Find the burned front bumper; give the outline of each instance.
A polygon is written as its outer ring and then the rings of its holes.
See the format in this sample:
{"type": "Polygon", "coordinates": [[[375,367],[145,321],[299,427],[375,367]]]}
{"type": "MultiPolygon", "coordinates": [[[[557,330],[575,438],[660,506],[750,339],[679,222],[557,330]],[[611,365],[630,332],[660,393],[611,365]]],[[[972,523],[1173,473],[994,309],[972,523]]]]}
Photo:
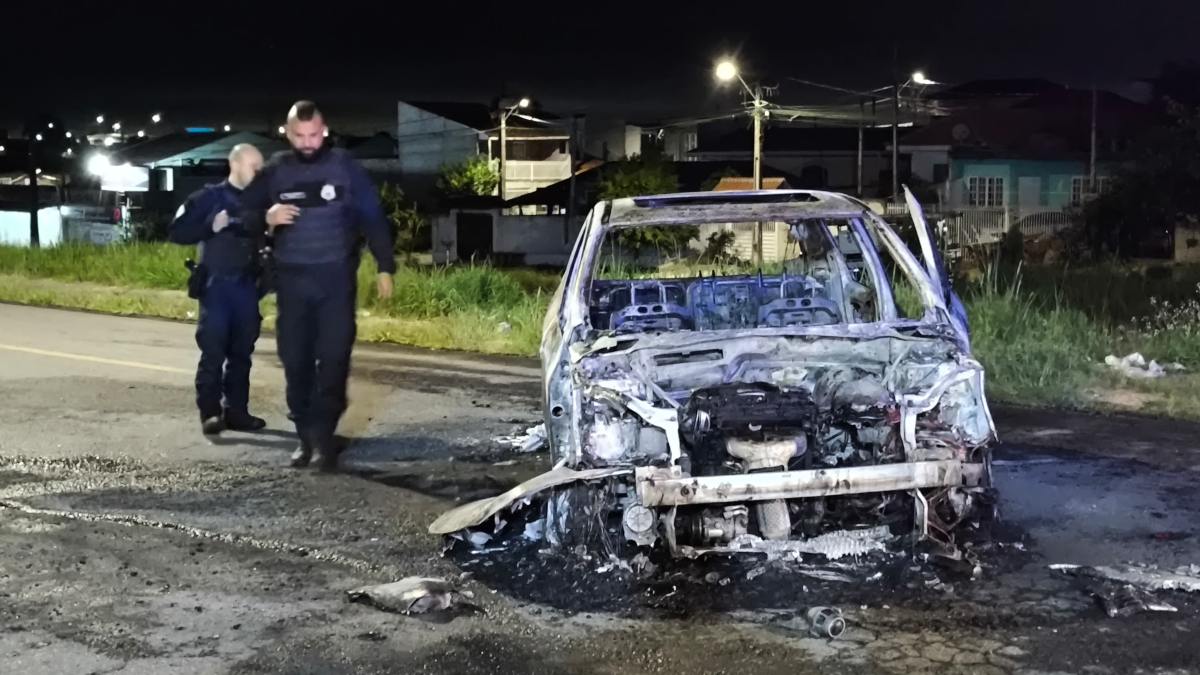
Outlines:
{"type": "Polygon", "coordinates": [[[984,463],[970,463],[957,460],[939,460],[866,466],[695,477],[682,475],[677,469],[643,467],[635,470],[636,495],[640,504],[646,507],[664,507],[809,498],[901,491],[943,487],[976,487],[986,484],[986,468],[984,463]]]}

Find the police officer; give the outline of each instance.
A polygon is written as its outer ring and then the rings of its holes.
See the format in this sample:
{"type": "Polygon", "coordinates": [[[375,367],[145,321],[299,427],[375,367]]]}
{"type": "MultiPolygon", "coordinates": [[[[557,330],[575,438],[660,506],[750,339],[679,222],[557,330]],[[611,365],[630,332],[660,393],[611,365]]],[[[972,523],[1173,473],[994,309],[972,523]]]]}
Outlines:
{"type": "Polygon", "coordinates": [[[276,327],[278,350],[285,372],[288,404],[301,443],[290,459],[293,467],[304,467],[315,461],[322,470],[334,470],[337,460],[333,434],[347,405],[346,392],[352,346],[356,335],[355,310],[360,240],[364,238],[378,266],[377,291],[381,298],[391,297],[395,267],[391,229],[383,213],[377,192],[364,170],[344,151],[326,143],[326,122],[314,103],[300,100],[288,112],[286,131],[292,150],[277,153],[243,194],[245,217],[263,221],[274,239],[275,279],[278,307],[276,327]]]}
{"type": "Polygon", "coordinates": [[[229,177],[221,183],[207,186],[191,195],[178,210],[169,230],[169,240],[181,244],[198,244],[200,262],[193,269],[192,291],[199,296],[199,316],[196,339],[201,352],[195,383],[203,433],[212,437],[225,429],[254,432],[265,427],[265,421],[248,413],[251,358],[261,325],[256,280],[258,237],[252,228],[246,228],[239,216],[241,192],[262,168],[263,156],[252,144],[238,144],[229,154],[229,177]]]}

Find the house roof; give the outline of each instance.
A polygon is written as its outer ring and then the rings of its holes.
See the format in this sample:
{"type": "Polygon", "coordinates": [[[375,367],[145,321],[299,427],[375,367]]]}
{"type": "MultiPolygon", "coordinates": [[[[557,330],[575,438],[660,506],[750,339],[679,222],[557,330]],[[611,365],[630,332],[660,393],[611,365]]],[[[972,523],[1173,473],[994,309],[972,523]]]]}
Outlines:
{"type": "MultiPolygon", "coordinates": [[[[1035,96],[1008,108],[978,108],[968,109],[947,117],[934,120],[927,126],[901,136],[900,146],[950,146],[956,154],[984,155],[1041,159],[1074,158],[1089,151],[1091,123],[1091,91],[1063,90],[1035,96]]],[[[1105,91],[1098,99],[1096,120],[1098,135],[1109,148],[1130,138],[1153,119],[1151,109],[1105,91]]]]}
{"type": "Polygon", "coordinates": [[[404,103],[418,108],[476,130],[485,130],[495,126],[492,117],[492,112],[485,104],[467,102],[427,101],[404,101],[404,103]]]}
{"type": "MultiPolygon", "coordinates": [[[[495,112],[486,104],[467,102],[403,101],[404,103],[478,131],[490,130],[499,127],[495,112]]],[[[530,118],[534,115],[514,114],[508,118],[507,125],[514,134],[520,134],[522,129],[557,129],[557,122],[549,121],[555,118],[550,114],[539,110],[537,117],[546,121],[542,123],[530,118]]]]}
{"type": "MultiPolygon", "coordinates": [[[[746,191],[755,189],[753,177],[723,177],[712,190],[714,191],[746,191]]],[[[770,190],[785,189],[791,188],[783,177],[773,177],[762,179],[762,189],[770,190]]]]}
{"type": "Polygon", "coordinates": [[[953,100],[975,98],[1006,97],[1024,97],[1064,90],[1064,86],[1043,78],[1005,78],[1003,79],[983,79],[969,81],[928,94],[927,97],[935,100],[953,100]]]}
{"type": "Polygon", "coordinates": [[[204,133],[176,132],[137,143],[122,149],[115,154],[114,161],[140,165],[147,165],[189,159],[196,162],[206,159],[224,159],[230,148],[239,143],[252,143],[266,156],[284,147],[283,142],[258,133],[245,131],[204,133]]]}
{"type": "MultiPolygon", "coordinates": [[[[858,141],[858,129],[853,127],[771,127],[765,133],[763,139],[763,152],[807,152],[856,151],[858,141]]],[[[748,154],[752,151],[753,141],[752,130],[740,129],[714,138],[702,138],[698,146],[688,154],[727,152],[748,154]]],[[[864,151],[884,151],[891,141],[891,128],[866,128],[863,135],[864,151]]]]}

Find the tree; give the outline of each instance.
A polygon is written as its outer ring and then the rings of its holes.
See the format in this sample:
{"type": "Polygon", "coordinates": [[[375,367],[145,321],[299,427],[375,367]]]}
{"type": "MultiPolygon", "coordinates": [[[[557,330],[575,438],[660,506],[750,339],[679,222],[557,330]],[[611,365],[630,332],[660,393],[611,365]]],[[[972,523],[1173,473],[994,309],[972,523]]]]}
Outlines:
{"type": "MultiPolygon", "coordinates": [[[[599,198],[603,200],[676,192],[678,183],[673,168],[655,152],[641,156],[635,155],[624,161],[612,163],[613,168],[605,172],[599,184],[599,198]]],[[[618,236],[618,242],[624,247],[631,249],[639,256],[645,248],[654,248],[660,251],[668,250],[676,254],[698,235],[698,228],[682,226],[667,227],[633,228],[622,230],[618,236]]]]}
{"type": "Polygon", "coordinates": [[[413,253],[418,250],[428,249],[431,245],[429,223],[415,202],[408,201],[402,189],[392,183],[384,183],[380,189],[380,200],[385,214],[391,222],[396,251],[405,255],[406,259],[411,259],[413,253]]]}
{"type": "Polygon", "coordinates": [[[492,195],[497,189],[499,182],[499,174],[486,156],[477,155],[461,163],[444,167],[437,181],[437,188],[443,197],[483,196],[492,195]]]}
{"type": "Polygon", "coordinates": [[[1086,224],[1083,234],[1087,249],[1095,255],[1135,256],[1143,244],[1173,229],[1179,222],[1200,220],[1200,109],[1171,105],[1172,122],[1152,129],[1134,146],[1131,161],[1117,172],[1111,189],[1089,203],[1086,209],[1086,224]]]}

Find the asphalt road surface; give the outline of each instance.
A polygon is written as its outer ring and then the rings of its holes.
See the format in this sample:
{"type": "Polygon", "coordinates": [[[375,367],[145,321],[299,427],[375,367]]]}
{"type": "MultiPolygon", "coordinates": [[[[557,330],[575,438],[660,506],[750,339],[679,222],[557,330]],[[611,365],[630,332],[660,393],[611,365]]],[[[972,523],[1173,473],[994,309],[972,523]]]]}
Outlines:
{"type": "Polygon", "coordinates": [[[1001,433],[1011,441],[996,453],[1003,521],[976,577],[901,560],[867,583],[824,582],[778,564],[747,580],[754,563],[715,561],[680,570],[668,587],[642,584],[593,561],[565,562],[535,547],[483,555],[443,554],[443,541],[424,532],[431,519],[458,501],[490,496],[545,468],[544,457],[516,455],[495,440],[538,421],[538,369],[532,362],[363,346],[356,351],[342,471],[334,476],[283,468],[295,442],[284,417],[282,378],[270,337],[260,340],[253,377],[253,409],[271,423],[266,434],[227,434],[216,444],[201,438],[191,397],[196,351],[190,325],[0,305],[0,673],[640,673],[1189,672],[1200,669],[1200,598],[1177,592],[1159,595],[1179,611],[1108,618],[1092,596],[1093,585],[1048,569],[1050,563],[1152,563],[1167,567],[1199,563],[1200,426],[1159,421],[1024,411],[997,411],[1001,433]],[[479,610],[412,618],[347,601],[347,590],[411,575],[459,579],[479,610]],[[809,637],[803,612],[814,603],[839,606],[851,627],[837,642],[809,637]]]}

